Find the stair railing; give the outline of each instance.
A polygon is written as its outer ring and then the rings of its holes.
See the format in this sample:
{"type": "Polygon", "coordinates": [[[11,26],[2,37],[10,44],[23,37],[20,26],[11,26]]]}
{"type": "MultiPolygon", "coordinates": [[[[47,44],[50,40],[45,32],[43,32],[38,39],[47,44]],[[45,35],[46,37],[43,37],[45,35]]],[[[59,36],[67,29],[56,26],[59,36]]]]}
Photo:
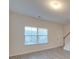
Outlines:
{"type": "Polygon", "coordinates": [[[68,32],[63,38],[63,48],[65,46],[65,42],[66,38],[70,35],[70,32],[68,32]]]}

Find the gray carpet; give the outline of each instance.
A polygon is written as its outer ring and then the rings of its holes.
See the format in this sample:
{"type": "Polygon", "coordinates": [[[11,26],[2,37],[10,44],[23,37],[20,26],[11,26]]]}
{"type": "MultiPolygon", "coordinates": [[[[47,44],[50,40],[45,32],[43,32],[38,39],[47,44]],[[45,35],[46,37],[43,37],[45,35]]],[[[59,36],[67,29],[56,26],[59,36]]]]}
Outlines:
{"type": "Polygon", "coordinates": [[[68,51],[66,51],[61,48],[55,48],[51,49],[38,52],[34,52],[34,53],[27,54],[16,56],[10,57],[10,59],[70,59],[70,52],[68,51]]]}

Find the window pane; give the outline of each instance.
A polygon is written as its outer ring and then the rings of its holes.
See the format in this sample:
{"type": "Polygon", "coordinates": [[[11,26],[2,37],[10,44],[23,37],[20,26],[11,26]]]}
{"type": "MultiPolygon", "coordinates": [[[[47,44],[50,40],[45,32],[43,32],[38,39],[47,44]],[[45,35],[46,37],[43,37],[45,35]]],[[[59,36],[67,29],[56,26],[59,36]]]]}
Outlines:
{"type": "Polygon", "coordinates": [[[38,35],[48,35],[48,30],[46,29],[38,28],[38,35]]]}
{"type": "Polygon", "coordinates": [[[37,36],[32,36],[31,39],[32,44],[36,44],[37,42],[37,36]]]}
{"type": "Polygon", "coordinates": [[[48,43],[48,39],[47,36],[38,36],[38,40],[39,44],[44,43],[48,43]]]}
{"type": "Polygon", "coordinates": [[[31,36],[25,36],[25,45],[31,44],[31,36]]]}
{"type": "Polygon", "coordinates": [[[38,43],[37,42],[37,37],[35,36],[25,36],[25,45],[30,45],[38,43]]]}
{"type": "Polygon", "coordinates": [[[31,33],[33,35],[37,35],[37,28],[33,27],[32,26],[31,33]]]}
{"type": "Polygon", "coordinates": [[[23,34],[27,35],[31,35],[31,27],[25,27],[25,33],[23,34]]]}

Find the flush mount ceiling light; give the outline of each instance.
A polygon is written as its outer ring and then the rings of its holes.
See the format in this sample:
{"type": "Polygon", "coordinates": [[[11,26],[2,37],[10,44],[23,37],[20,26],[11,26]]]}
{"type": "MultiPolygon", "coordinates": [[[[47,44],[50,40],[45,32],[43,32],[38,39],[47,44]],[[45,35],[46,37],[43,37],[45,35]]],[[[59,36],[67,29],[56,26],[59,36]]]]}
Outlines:
{"type": "Polygon", "coordinates": [[[54,0],[50,2],[50,7],[54,9],[55,10],[59,10],[63,8],[63,3],[59,1],[55,0],[54,0]]]}

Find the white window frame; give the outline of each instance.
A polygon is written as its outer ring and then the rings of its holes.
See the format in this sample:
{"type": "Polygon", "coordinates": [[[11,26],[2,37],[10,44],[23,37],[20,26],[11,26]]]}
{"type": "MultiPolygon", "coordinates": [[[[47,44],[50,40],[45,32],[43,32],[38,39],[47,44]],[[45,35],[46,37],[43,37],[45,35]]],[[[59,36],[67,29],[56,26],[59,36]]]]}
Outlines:
{"type": "MultiPolygon", "coordinates": [[[[41,44],[47,44],[48,43],[48,29],[47,28],[41,28],[41,27],[34,27],[37,28],[37,35],[26,35],[24,34],[24,38],[25,36],[30,36],[31,38],[32,36],[36,36],[37,40],[36,44],[27,44],[27,43],[25,43],[25,41],[24,42],[25,45],[38,45],[39,44],[41,45],[41,44]],[[47,36],[47,43],[39,43],[39,36],[47,36]],[[47,35],[38,35],[38,31],[40,28],[42,29],[46,29],[47,30],[47,35]]],[[[25,26],[25,27],[31,27],[32,29],[33,27],[30,26],[25,26]]],[[[25,32],[25,30],[24,31],[25,32]]],[[[24,40],[25,40],[25,39],[24,40]]]]}

